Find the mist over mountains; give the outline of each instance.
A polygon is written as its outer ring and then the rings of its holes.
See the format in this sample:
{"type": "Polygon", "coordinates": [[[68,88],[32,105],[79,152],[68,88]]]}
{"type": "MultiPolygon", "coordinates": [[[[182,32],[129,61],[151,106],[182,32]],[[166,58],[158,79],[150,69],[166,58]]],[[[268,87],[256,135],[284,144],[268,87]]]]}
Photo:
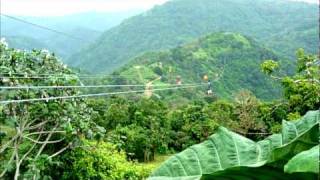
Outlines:
{"type": "Polygon", "coordinates": [[[93,42],[102,32],[120,24],[125,19],[142,11],[136,9],[135,11],[121,12],[109,13],[87,12],[64,16],[50,17],[38,17],[16,16],[18,18],[31,23],[50,28],[50,29],[65,33],[85,40],[79,40],[60,34],[36,27],[32,25],[17,21],[1,15],[1,37],[4,37],[9,43],[11,47],[19,48],[21,49],[44,48],[50,50],[63,59],[67,58],[74,53],[80,51],[80,49],[93,42]]]}

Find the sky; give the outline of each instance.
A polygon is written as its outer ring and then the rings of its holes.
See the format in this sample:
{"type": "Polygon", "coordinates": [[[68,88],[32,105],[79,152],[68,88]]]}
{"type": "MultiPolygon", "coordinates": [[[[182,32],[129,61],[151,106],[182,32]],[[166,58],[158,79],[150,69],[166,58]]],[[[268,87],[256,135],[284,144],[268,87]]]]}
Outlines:
{"type": "Polygon", "coordinates": [[[61,16],[65,15],[91,11],[104,12],[119,12],[139,10],[147,10],[151,8],[156,5],[160,5],[164,3],[169,0],[0,0],[1,4],[1,13],[12,15],[33,16],[61,16]]]}
{"type": "MultiPolygon", "coordinates": [[[[1,13],[12,15],[33,16],[60,16],[77,13],[92,11],[103,12],[118,12],[140,10],[147,10],[151,8],[155,5],[160,5],[164,3],[169,0],[0,0],[1,4],[1,13]]],[[[318,0],[293,0],[296,1],[302,1],[314,3],[318,3],[318,0]]]]}

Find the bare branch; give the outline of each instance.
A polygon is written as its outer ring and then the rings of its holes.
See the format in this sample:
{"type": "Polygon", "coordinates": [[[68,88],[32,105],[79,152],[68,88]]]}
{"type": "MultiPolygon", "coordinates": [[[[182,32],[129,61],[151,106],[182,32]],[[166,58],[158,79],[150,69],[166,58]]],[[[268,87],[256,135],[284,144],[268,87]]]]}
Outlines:
{"type": "Polygon", "coordinates": [[[66,138],[58,139],[60,140],[49,141],[45,140],[47,141],[38,141],[26,136],[22,136],[25,138],[35,143],[40,144],[52,144],[61,142],[66,138]]]}
{"type": "MultiPolygon", "coordinates": [[[[44,143],[39,150],[36,156],[35,155],[35,159],[41,154],[45,147],[47,143],[44,143]]],[[[45,142],[49,141],[51,137],[53,134],[54,133],[50,133],[50,135],[49,133],[45,141],[45,142]]],[[[52,130],[53,131],[55,131],[57,128],[59,124],[56,124],[52,130]]]]}
{"type": "Polygon", "coordinates": [[[60,150],[54,154],[48,157],[51,158],[52,158],[60,154],[69,148],[72,144],[73,143],[69,143],[68,145],[60,150]]]}
{"type": "MultiPolygon", "coordinates": [[[[49,133],[45,141],[45,143],[43,143],[36,156],[35,157],[36,160],[40,155],[44,149],[45,147],[48,143],[46,142],[49,142],[50,139],[53,134],[54,133],[49,133]]],[[[56,130],[59,124],[56,124],[52,130],[52,132],[56,130]]],[[[36,174],[33,175],[33,180],[37,179],[36,178],[36,174]]]]}
{"type": "Polygon", "coordinates": [[[59,133],[65,133],[65,131],[42,131],[38,132],[35,132],[27,134],[24,136],[28,136],[42,134],[59,133]]]}
{"type": "Polygon", "coordinates": [[[320,85],[320,81],[316,79],[308,79],[304,80],[297,80],[293,82],[296,83],[307,82],[314,83],[319,83],[320,85]]]}
{"type": "Polygon", "coordinates": [[[19,151],[19,145],[18,143],[19,139],[16,139],[15,142],[15,147],[14,145],[15,151],[14,149],[15,159],[16,169],[15,171],[14,180],[18,180],[18,179],[20,175],[20,164],[18,149],[19,151]]]}
{"type": "MultiPolygon", "coordinates": [[[[29,152],[26,152],[23,156],[20,161],[20,165],[24,159],[30,154],[35,147],[36,147],[37,143],[34,143],[32,147],[27,151],[29,152]]],[[[42,135],[43,134],[40,134],[37,139],[37,141],[39,141],[42,135]]]]}
{"type": "Polygon", "coordinates": [[[38,128],[46,124],[47,122],[48,124],[48,121],[44,121],[36,125],[29,127],[33,122],[28,124],[27,128],[25,129],[28,130],[33,130],[38,128]]]}
{"type": "Polygon", "coordinates": [[[276,80],[282,80],[282,78],[281,77],[273,76],[275,75],[270,75],[270,77],[276,80]]]}

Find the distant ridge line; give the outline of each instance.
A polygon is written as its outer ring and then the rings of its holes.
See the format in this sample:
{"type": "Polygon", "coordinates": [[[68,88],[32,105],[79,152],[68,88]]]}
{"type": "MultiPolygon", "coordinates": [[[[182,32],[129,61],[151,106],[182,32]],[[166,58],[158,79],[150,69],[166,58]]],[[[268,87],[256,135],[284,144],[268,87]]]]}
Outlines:
{"type": "Polygon", "coordinates": [[[16,21],[30,25],[38,28],[53,32],[57,34],[64,35],[62,36],[68,37],[75,40],[85,41],[89,41],[88,40],[77,37],[64,32],[53,29],[50,28],[45,26],[33,23],[16,17],[1,13],[0,14],[0,15],[16,21]]]}

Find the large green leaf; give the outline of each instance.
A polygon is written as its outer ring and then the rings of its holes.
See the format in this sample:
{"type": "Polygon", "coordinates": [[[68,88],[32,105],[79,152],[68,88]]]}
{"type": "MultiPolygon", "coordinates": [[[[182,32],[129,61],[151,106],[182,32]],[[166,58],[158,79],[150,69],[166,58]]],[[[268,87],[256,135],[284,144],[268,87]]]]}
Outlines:
{"type": "Polygon", "coordinates": [[[311,173],[301,173],[287,174],[282,171],[282,169],[279,169],[266,166],[261,166],[263,167],[254,168],[244,167],[240,167],[228,169],[224,171],[220,171],[216,173],[209,175],[203,175],[200,180],[254,180],[313,180],[317,179],[317,174],[311,173]]]}
{"type": "Polygon", "coordinates": [[[155,171],[153,173],[149,179],[153,180],[156,179],[179,179],[183,180],[190,179],[199,179],[204,175],[212,175],[230,168],[243,167],[260,167],[266,164],[280,160],[287,159],[295,154],[312,147],[318,143],[318,131],[319,111],[312,111],[307,113],[304,117],[297,121],[293,122],[283,122],[283,129],[281,134],[276,134],[269,137],[262,141],[256,142],[228,130],[222,127],[206,141],[200,144],[195,145],[178,154],[175,155],[165,162],[155,171]]]}
{"type": "Polygon", "coordinates": [[[319,173],[319,144],[311,149],[306,151],[304,151],[295,156],[285,165],[284,170],[284,171],[288,173],[305,172],[319,173]]]}

